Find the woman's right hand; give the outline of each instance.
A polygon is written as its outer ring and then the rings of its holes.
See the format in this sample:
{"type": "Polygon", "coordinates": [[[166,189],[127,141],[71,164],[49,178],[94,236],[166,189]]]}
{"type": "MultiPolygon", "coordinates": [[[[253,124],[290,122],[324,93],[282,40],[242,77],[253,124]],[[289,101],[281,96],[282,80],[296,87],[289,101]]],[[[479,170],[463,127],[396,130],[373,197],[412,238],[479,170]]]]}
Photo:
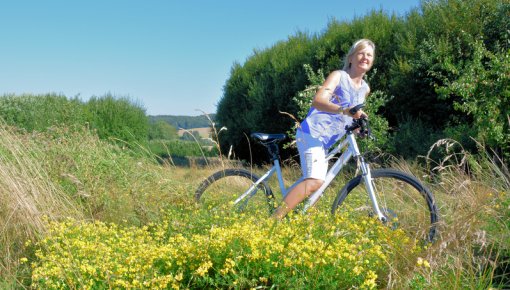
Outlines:
{"type": "Polygon", "coordinates": [[[362,109],[364,106],[364,104],[361,104],[351,107],[346,111],[350,112],[348,113],[352,118],[357,119],[364,117],[364,118],[368,118],[368,116],[362,109]]]}
{"type": "Polygon", "coordinates": [[[362,110],[358,110],[353,116],[352,114],[352,118],[357,119],[364,118],[368,118],[368,115],[362,110]]]}

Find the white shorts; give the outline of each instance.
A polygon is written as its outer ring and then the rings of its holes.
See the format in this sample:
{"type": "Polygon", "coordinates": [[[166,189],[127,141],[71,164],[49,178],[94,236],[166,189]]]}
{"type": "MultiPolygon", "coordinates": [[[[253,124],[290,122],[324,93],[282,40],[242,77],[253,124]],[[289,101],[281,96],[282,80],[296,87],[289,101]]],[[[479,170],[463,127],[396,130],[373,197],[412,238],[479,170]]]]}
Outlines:
{"type": "Polygon", "coordinates": [[[312,178],[321,180],[325,180],[328,168],[328,163],[325,158],[326,156],[326,152],[321,141],[313,137],[309,134],[305,133],[298,129],[296,132],[296,141],[298,149],[300,156],[300,160],[302,172],[304,178],[312,178]]]}

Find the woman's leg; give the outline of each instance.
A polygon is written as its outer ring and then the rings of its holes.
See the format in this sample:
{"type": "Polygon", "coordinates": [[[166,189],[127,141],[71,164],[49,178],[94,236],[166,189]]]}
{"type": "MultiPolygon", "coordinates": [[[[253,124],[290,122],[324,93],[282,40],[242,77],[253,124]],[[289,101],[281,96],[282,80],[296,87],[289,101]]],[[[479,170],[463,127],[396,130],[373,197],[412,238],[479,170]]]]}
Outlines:
{"type": "Polygon", "coordinates": [[[301,167],[304,180],[299,183],[285,196],[283,204],[274,212],[273,217],[279,219],[283,218],[286,214],[292,210],[302,201],[312,193],[319,189],[324,182],[326,176],[328,165],[325,158],[326,154],[321,141],[297,129],[296,136],[296,141],[300,156],[301,167]]]}
{"type": "Polygon", "coordinates": [[[319,189],[321,185],[322,185],[324,181],[319,179],[307,178],[298,184],[288,193],[284,199],[284,203],[274,212],[273,217],[277,219],[283,218],[286,214],[292,210],[302,201],[312,193],[319,189]]]}

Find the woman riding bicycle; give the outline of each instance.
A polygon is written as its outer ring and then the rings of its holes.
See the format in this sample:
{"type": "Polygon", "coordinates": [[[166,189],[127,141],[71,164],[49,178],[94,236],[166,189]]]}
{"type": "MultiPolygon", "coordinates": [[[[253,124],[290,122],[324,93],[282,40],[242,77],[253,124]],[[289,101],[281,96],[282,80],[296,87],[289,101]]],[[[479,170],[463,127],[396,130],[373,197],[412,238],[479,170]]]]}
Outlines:
{"type": "Polygon", "coordinates": [[[345,134],[345,125],[351,124],[353,118],[357,119],[367,115],[361,110],[352,110],[358,105],[363,104],[370,91],[368,84],[363,79],[366,73],[371,69],[374,60],[375,46],[371,40],[365,39],[360,39],[353,44],[345,58],[343,70],[332,71],[314,97],[311,108],[307,116],[302,122],[296,132],[296,139],[303,177],[303,181],[296,185],[284,198],[284,204],[279,207],[272,216],[278,219],[282,218],[302,201],[312,193],[319,189],[324,182],[328,168],[328,163],[325,157],[329,148],[345,134]]]}

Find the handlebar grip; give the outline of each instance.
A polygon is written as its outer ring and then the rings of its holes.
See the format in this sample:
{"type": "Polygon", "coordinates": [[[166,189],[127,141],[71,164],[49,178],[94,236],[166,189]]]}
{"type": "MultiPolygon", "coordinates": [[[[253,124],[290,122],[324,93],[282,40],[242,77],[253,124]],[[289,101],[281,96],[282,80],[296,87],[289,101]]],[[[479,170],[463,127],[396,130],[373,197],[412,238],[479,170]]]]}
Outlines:
{"type": "Polygon", "coordinates": [[[356,114],[358,111],[364,107],[364,106],[363,102],[362,104],[359,104],[355,106],[350,109],[349,108],[349,113],[352,115],[356,114]]]}

